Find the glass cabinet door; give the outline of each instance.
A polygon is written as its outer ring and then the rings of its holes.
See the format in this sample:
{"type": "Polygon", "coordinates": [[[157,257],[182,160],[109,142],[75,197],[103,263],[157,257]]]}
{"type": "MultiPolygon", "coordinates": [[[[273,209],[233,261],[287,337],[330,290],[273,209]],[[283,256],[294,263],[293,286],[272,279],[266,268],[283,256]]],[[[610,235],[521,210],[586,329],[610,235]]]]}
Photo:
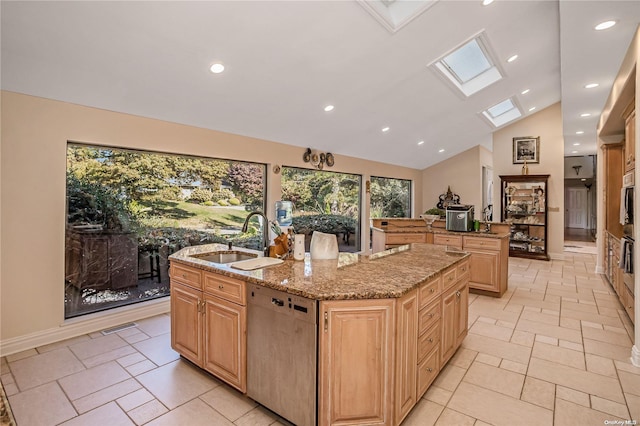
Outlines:
{"type": "Polygon", "coordinates": [[[510,255],[514,256],[535,258],[548,260],[547,247],[547,185],[548,175],[515,175],[513,176],[501,176],[502,184],[502,221],[511,225],[510,248],[510,255]]]}

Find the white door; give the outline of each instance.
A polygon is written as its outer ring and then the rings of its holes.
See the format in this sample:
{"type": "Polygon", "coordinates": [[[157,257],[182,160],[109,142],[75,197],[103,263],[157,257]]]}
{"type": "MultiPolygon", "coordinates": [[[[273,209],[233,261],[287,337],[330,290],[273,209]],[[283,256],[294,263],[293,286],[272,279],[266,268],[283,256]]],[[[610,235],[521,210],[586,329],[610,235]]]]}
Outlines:
{"type": "Polygon", "coordinates": [[[583,229],[587,227],[587,223],[586,219],[587,215],[587,188],[572,187],[568,187],[566,195],[567,221],[567,227],[572,228],[581,228],[583,229]]]}

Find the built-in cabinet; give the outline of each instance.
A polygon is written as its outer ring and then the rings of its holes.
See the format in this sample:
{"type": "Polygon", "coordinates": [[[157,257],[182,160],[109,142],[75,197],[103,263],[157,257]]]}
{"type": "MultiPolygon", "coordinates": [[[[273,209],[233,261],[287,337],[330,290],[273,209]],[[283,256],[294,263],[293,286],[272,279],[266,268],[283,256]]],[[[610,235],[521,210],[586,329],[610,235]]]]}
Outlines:
{"type": "Polygon", "coordinates": [[[245,282],[236,279],[174,263],[170,268],[171,284],[171,340],[172,348],[189,360],[241,391],[246,392],[246,309],[245,282]]]}
{"type": "MultiPolygon", "coordinates": [[[[604,241],[604,260],[603,264],[606,279],[611,285],[632,322],[635,320],[634,274],[627,274],[620,267],[620,258],[622,254],[622,244],[621,240],[625,235],[625,228],[629,233],[633,228],[633,224],[629,229],[621,224],[621,192],[624,180],[635,173],[635,155],[636,133],[635,99],[632,99],[620,116],[624,122],[624,140],[619,143],[601,144],[604,178],[604,223],[605,227],[603,231],[604,241]]],[[[633,177],[629,183],[633,187],[633,177]]]]}
{"type": "Polygon", "coordinates": [[[324,329],[319,333],[319,380],[318,425],[399,425],[423,395],[446,363],[456,351],[468,332],[468,292],[469,264],[466,260],[450,268],[398,299],[322,301],[319,307],[324,329]]]}
{"type": "Polygon", "coordinates": [[[393,361],[395,310],[396,299],[382,299],[378,300],[349,300],[321,301],[320,306],[322,329],[319,333],[318,376],[318,425],[391,425],[393,421],[392,403],[393,399],[393,361]]]}
{"type": "Polygon", "coordinates": [[[511,233],[509,245],[509,256],[549,260],[547,249],[547,221],[548,181],[549,175],[502,175],[501,180],[501,203],[502,221],[511,224],[511,233]]]}
{"type": "Polygon", "coordinates": [[[635,169],[635,150],[636,128],[636,122],[635,99],[633,99],[627,108],[623,113],[623,118],[625,121],[625,134],[624,153],[625,163],[624,169],[626,173],[635,169]]]}

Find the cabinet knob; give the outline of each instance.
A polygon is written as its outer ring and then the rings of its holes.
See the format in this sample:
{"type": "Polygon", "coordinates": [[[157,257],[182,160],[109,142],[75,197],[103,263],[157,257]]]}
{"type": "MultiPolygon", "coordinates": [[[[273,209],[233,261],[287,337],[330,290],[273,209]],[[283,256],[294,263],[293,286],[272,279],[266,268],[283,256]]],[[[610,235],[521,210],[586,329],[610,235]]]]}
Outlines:
{"type": "Polygon", "coordinates": [[[428,316],[430,317],[428,318],[433,318],[434,314],[432,313],[431,312],[428,316]]]}
{"type": "Polygon", "coordinates": [[[429,343],[433,343],[433,338],[429,338],[428,341],[429,343]]]}
{"type": "Polygon", "coordinates": [[[433,370],[432,368],[428,367],[427,366],[427,371],[430,372],[434,371],[433,370]]]}
{"type": "Polygon", "coordinates": [[[435,291],[435,289],[434,288],[430,288],[430,293],[434,293],[435,291]]]}
{"type": "Polygon", "coordinates": [[[224,289],[224,286],[220,284],[219,287],[219,289],[224,289]]]}
{"type": "Polygon", "coordinates": [[[460,291],[456,291],[456,293],[455,293],[458,298],[460,298],[461,294],[460,291]]]}
{"type": "Polygon", "coordinates": [[[183,273],[182,276],[183,278],[187,278],[187,274],[185,273],[183,273]]]}

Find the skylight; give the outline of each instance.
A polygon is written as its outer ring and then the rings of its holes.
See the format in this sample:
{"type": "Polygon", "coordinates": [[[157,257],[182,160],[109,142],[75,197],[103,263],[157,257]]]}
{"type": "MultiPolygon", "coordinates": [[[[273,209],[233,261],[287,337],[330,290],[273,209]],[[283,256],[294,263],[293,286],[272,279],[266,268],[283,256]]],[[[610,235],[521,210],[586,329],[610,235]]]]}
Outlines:
{"type": "Polygon", "coordinates": [[[435,4],[439,0],[356,0],[363,7],[379,22],[388,30],[392,33],[395,33],[425,11],[435,4]]]}
{"type": "Polygon", "coordinates": [[[482,116],[490,122],[495,127],[499,127],[522,116],[522,114],[511,98],[509,98],[482,111],[482,116]]]}
{"type": "Polygon", "coordinates": [[[452,53],[444,57],[441,61],[457,79],[459,83],[464,84],[486,71],[490,69],[492,65],[480,47],[477,40],[473,39],[468,43],[452,53]]]}
{"type": "Polygon", "coordinates": [[[480,34],[471,40],[466,42],[461,46],[450,52],[430,65],[434,69],[439,71],[439,75],[446,77],[446,81],[450,83],[467,97],[500,80],[504,77],[489,52],[488,45],[484,35],[480,34]]]}

